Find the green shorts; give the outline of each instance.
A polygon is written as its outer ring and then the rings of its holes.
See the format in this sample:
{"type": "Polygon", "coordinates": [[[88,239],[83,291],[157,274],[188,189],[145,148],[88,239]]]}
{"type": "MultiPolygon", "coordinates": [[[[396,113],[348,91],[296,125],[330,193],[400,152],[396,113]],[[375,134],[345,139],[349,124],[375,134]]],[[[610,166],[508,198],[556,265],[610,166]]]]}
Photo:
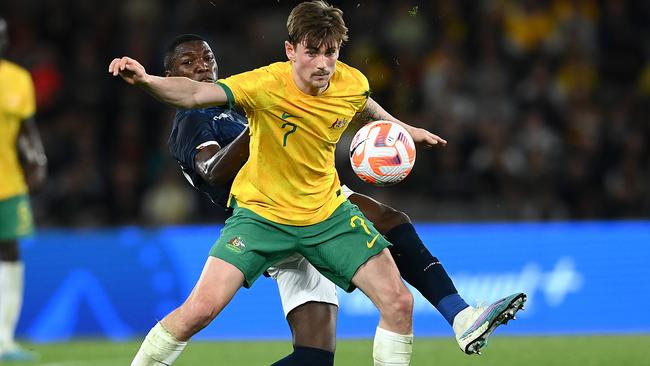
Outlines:
{"type": "Polygon", "coordinates": [[[390,244],[374,227],[370,221],[366,219],[357,206],[346,200],[334,212],[331,216],[321,223],[307,226],[293,226],[274,223],[245,208],[235,207],[233,214],[226,222],[219,238],[210,251],[210,255],[221,259],[232,264],[242,271],[245,277],[245,287],[250,287],[257,278],[267,269],[293,253],[297,252],[304,256],[316,269],[338,286],[348,292],[354,291],[355,287],[351,281],[358,268],[370,258],[379,253],[390,244]]]}
{"type": "Polygon", "coordinates": [[[17,239],[29,235],[33,233],[33,218],[29,199],[28,195],[24,194],[0,200],[0,241],[8,241],[17,239]]]}

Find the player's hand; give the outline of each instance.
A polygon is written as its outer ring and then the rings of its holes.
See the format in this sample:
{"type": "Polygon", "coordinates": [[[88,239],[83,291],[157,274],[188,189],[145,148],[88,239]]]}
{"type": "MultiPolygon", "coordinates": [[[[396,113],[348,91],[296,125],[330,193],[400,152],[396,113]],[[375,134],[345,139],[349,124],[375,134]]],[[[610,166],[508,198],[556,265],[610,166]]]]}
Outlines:
{"type": "Polygon", "coordinates": [[[447,143],[447,141],[440,137],[424,129],[420,128],[412,127],[408,132],[410,133],[415,143],[425,148],[431,148],[435,146],[445,146],[447,143]]]}
{"type": "Polygon", "coordinates": [[[149,75],[146,72],[145,68],[137,61],[129,57],[125,56],[121,58],[116,58],[109,64],[108,72],[115,76],[119,76],[128,83],[132,85],[143,83],[149,75]]]}

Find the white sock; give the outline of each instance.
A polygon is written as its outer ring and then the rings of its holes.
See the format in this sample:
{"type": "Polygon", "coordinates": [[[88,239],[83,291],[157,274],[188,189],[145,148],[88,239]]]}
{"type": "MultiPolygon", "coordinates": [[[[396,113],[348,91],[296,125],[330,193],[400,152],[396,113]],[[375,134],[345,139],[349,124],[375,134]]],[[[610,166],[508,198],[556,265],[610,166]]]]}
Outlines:
{"type": "Polygon", "coordinates": [[[405,365],[409,365],[412,351],[413,338],[413,334],[404,335],[396,333],[377,327],[374,340],[373,351],[374,366],[405,365]]]}
{"type": "Polygon", "coordinates": [[[0,352],[15,346],[14,336],[16,327],[19,317],[22,304],[24,284],[23,280],[24,272],[24,267],[22,262],[12,262],[2,261],[0,264],[0,352]]]}
{"type": "Polygon", "coordinates": [[[188,343],[179,341],[175,337],[162,327],[161,323],[157,323],[150,331],[145,338],[141,346],[133,360],[130,366],[149,366],[172,365],[188,343]]]}

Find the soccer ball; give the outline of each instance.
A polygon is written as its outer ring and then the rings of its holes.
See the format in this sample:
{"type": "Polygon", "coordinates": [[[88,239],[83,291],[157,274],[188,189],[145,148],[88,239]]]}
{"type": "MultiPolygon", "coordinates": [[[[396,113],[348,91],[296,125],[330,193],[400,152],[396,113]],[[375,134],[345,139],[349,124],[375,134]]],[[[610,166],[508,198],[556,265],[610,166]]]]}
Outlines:
{"type": "Polygon", "coordinates": [[[416,155],[415,145],[410,135],[403,127],[396,123],[388,121],[375,121],[364,126],[355,134],[350,147],[350,159],[353,170],[359,178],[366,182],[381,186],[396,184],[401,181],[409,174],[413,167],[416,155]]]}

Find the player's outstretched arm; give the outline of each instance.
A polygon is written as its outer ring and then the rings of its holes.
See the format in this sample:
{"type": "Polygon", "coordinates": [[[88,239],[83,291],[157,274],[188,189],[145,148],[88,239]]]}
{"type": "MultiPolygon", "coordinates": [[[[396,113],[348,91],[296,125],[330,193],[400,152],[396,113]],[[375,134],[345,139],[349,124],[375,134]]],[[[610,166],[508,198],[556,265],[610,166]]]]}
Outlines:
{"type": "Polygon", "coordinates": [[[432,147],[438,145],[443,146],[447,144],[447,141],[436,135],[424,129],[411,126],[394,117],[375,101],[371,98],[368,98],[365,108],[355,116],[354,121],[359,121],[364,124],[372,121],[379,120],[390,121],[399,124],[407,130],[415,142],[424,146],[425,147],[432,147]]]}
{"type": "Polygon", "coordinates": [[[145,68],[137,61],[127,56],[120,58],[115,58],[109,65],[108,72],[114,76],[119,76],[129,84],[138,86],[159,100],[174,107],[190,109],[191,108],[199,108],[214,105],[221,105],[226,104],[228,100],[225,92],[222,88],[210,83],[199,82],[183,77],[161,77],[147,74],[145,68]]]}

